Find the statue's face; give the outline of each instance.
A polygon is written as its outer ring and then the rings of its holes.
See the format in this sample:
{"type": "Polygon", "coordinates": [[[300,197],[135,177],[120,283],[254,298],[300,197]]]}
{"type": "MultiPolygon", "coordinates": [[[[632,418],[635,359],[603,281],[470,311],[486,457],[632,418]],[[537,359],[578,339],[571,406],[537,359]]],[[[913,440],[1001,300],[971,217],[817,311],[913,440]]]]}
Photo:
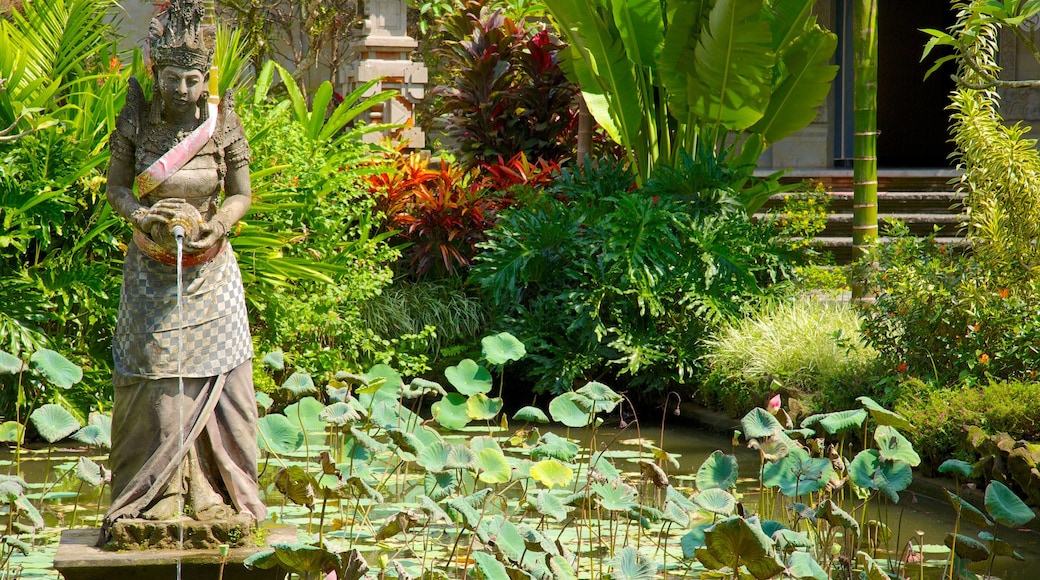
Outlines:
{"type": "Polygon", "coordinates": [[[184,113],[194,110],[207,84],[207,76],[198,70],[188,69],[172,66],[166,66],[160,72],[158,80],[163,101],[170,112],[177,113],[184,113]]]}

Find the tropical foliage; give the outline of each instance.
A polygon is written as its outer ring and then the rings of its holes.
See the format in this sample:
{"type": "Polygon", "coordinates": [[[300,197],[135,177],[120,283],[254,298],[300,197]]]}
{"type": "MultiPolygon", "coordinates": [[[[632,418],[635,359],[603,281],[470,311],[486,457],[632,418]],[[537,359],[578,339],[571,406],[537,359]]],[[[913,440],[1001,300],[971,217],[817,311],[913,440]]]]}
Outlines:
{"type": "MultiPolygon", "coordinates": [[[[570,78],[579,84],[592,115],[614,140],[625,147],[639,184],[649,178],[657,165],[674,166],[681,162],[679,151],[697,151],[701,140],[730,166],[750,173],[762,151],[769,145],[811,123],[828,92],[837,67],[828,64],[836,48],[836,37],[816,24],[811,0],[721,0],[713,3],[694,0],[547,0],[547,6],[569,44],[565,68],[570,78]]],[[[765,199],[758,192],[745,194],[744,204],[752,210],[765,199]]]]}
{"type": "Polygon", "coordinates": [[[564,392],[582,378],[624,375],[650,392],[689,378],[698,365],[702,341],[710,330],[775,291],[790,273],[798,255],[768,221],[753,222],[743,210],[733,185],[736,178],[728,167],[715,164],[710,150],[695,160],[687,156],[678,170],[664,167],[641,189],[635,189],[635,177],[623,168],[605,161],[564,172],[542,197],[504,213],[485,244],[470,278],[484,290],[502,318],[500,324],[529,345],[533,356],[528,371],[538,391],[564,392]]]}

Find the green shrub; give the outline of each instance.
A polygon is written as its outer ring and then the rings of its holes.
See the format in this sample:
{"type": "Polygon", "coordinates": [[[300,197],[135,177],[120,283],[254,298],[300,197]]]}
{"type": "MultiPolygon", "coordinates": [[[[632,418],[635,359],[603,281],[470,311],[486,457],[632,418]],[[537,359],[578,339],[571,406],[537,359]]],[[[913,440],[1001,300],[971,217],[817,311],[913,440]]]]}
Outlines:
{"type": "Polygon", "coordinates": [[[898,371],[929,380],[937,385],[954,384],[960,381],[976,381],[990,377],[1001,379],[1026,379],[1035,370],[1040,348],[1040,316],[1035,307],[1040,297],[1040,281],[1023,280],[1012,286],[1003,286],[994,279],[993,271],[973,257],[957,253],[932,239],[911,236],[904,225],[894,224],[891,229],[890,242],[876,247],[860,266],[866,266],[868,284],[876,299],[864,309],[864,337],[879,353],[882,365],[890,374],[898,371]]]}
{"type": "Polygon", "coordinates": [[[1040,440],[1040,384],[1031,382],[992,380],[978,385],[935,389],[928,389],[921,383],[907,385],[894,410],[908,419],[917,429],[907,435],[928,464],[936,466],[949,457],[956,457],[969,461],[978,459],[965,442],[966,427],[975,426],[990,435],[1006,433],[1014,440],[1024,439],[1030,441],[1040,440]]]}
{"type": "Polygon", "coordinates": [[[797,254],[769,220],[753,221],[738,200],[734,184],[747,178],[716,163],[710,152],[704,152],[695,160],[687,156],[679,169],[664,167],[641,190],[634,190],[634,178],[625,168],[603,162],[564,172],[541,199],[503,213],[471,272],[471,280],[480,286],[496,309],[502,326],[528,345],[527,369],[538,391],[567,391],[575,380],[606,376],[625,377],[631,385],[650,392],[688,380],[697,368],[702,339],[719,324],[739,315],[763,297],[773,294],[788,277],[797,254]]]}
{"type": "Polygon", "coordinates": [[[736,415],[762,404],[774,393],[781,392],[812,409],[828,410],[847,408],[862,391],[851,387],[862,384],[871,373],[876,353],[860,339],[859,316],[854,307],[847,303],[802,296],[793,301],[770,305],[760,314],[743,318],[725,326],[705,342],[705,359],[710,365],[709,376],[702,390],[707,402],[736,415]]]}

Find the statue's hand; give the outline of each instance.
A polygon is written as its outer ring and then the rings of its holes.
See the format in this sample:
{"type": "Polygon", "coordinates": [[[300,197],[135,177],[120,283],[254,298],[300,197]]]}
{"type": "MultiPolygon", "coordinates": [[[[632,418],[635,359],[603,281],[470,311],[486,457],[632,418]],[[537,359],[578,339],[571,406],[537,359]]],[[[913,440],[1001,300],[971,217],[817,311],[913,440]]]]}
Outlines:
{"type": "Polygon", "coordinates": [[[160,226],[164,228],[169,227],[169,223],[177,217],[182,215],[187,211],[185,206],[191,206],[186,200],[179,198],[166,198],[158,201],[148,209],[146,214],[135,225],[139,229],[145,233],[153,237],[153,228],[160,226]]]}
{"type": "Polygon", "coordinates": [[[216,217],[199,228],[198,238],[195,240],[186,240],[185,244],[188,249],[198,251],[208,249],[216,244],[228,234],[229,227],[216,217]]]}

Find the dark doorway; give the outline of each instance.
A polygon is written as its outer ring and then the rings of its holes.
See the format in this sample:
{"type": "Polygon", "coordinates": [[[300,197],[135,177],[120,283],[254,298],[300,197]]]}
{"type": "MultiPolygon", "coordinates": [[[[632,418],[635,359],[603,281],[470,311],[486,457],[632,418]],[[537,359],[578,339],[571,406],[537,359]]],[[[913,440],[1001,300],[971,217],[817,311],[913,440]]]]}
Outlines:
{"type": "Polygon", "coordinates": [[[949,154],[955,149],[949,141],[949,113],[946,109],[954,84],[950,76],[955,69],[952,61],[925,79],[924,75],[934,62],[934,52],[925,63],[920,61],[923,49],[929,37],[919,29],[925,28],[946,29],[956,21],[948,0],[880,0],[878,5],[879,59],[878,110],[878,164],[882,167],[950,167],[949,154]]]}

